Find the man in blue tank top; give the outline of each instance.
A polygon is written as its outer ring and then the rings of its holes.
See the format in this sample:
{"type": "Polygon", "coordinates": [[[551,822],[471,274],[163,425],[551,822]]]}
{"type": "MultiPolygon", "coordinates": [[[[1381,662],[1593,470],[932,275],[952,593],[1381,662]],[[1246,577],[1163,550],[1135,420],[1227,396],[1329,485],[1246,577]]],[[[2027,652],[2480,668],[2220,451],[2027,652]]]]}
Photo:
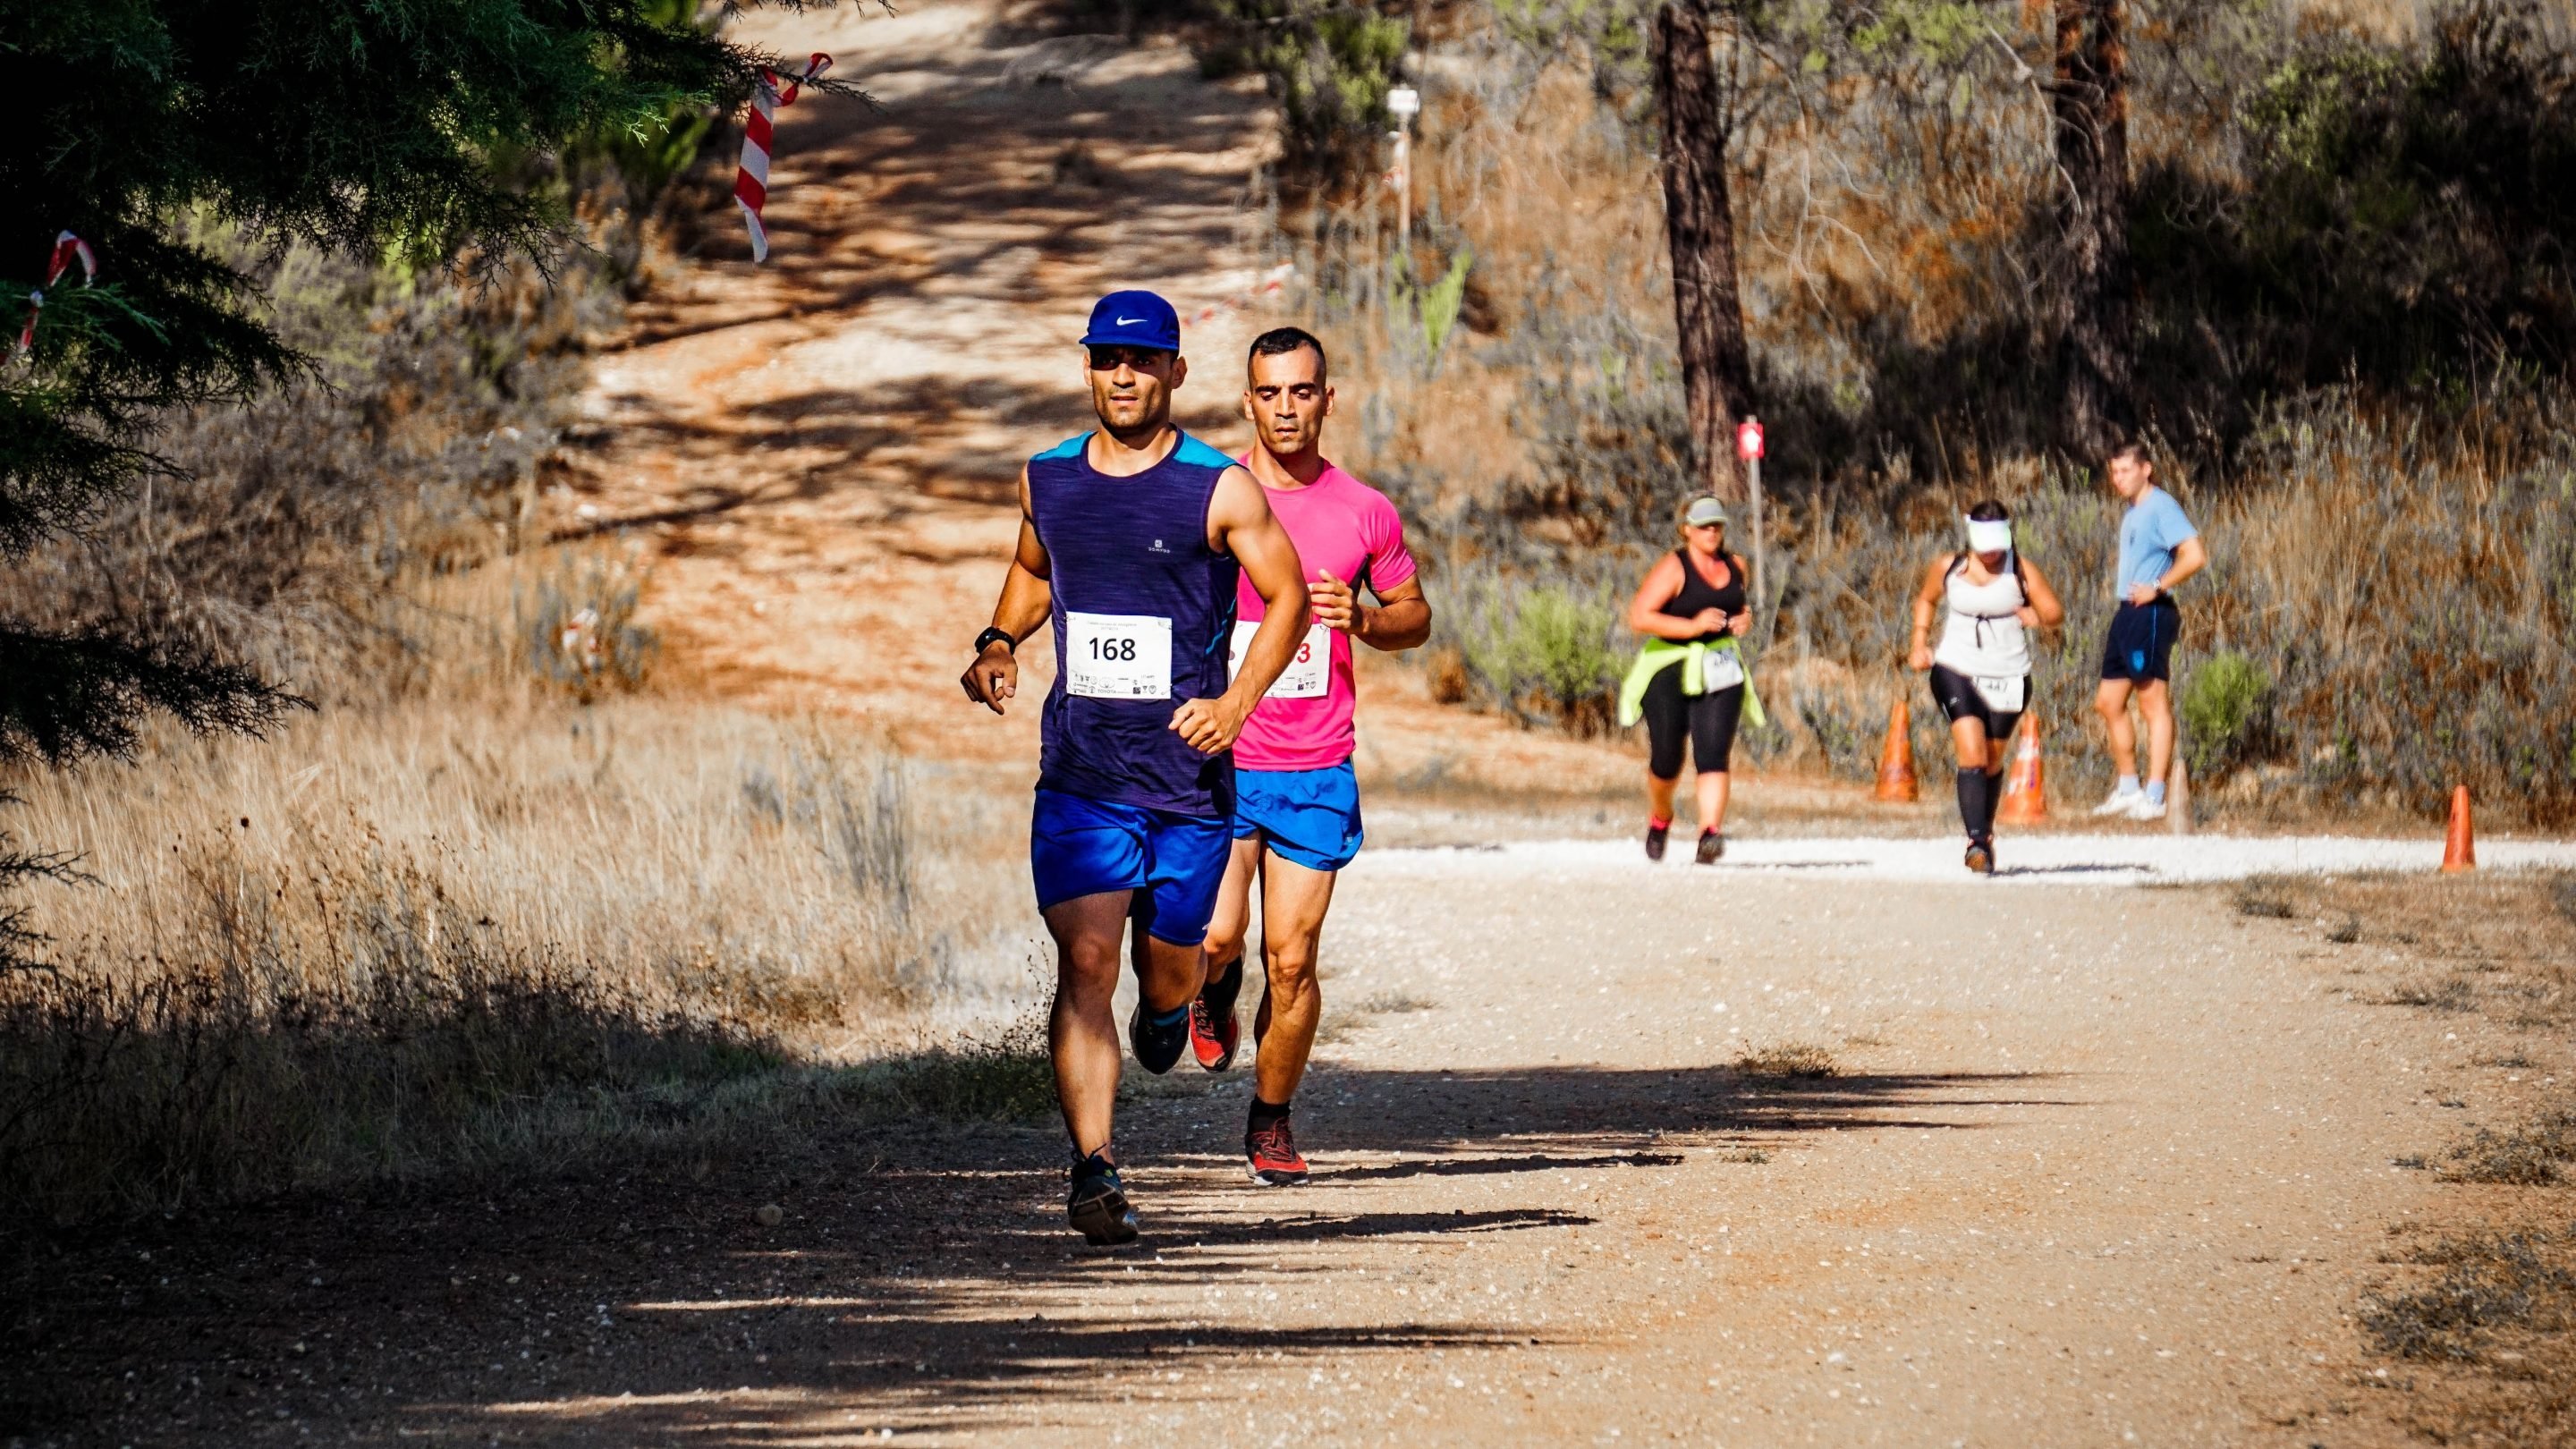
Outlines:
{"type": "Polygon", "coordinates": [[[1073,1147],[1069,1219],[1093,1244],[1132,1242],[1137,1232],[1110,1141],[1120,1059],[1112,1007],[1123,940],[1132,922],[1140,1001],[1128,1024],[1131,1044],[1149,1072],[1168,1072],[1189,1042],[1188,1009],[1205,982],[1204,940],[1231,851],[1234,742],[1249,715],[1301,645],[1310,613],[1301,563],[1259,485],[1241,465],[1170,424],[1171,393],[1186,379],[1175,310],[1152,292],[1121,291],[1100,299],[1083,340],[1086,375],[1100,427],[1029,459],[1021,475],[1022,528],[997,606],[962,682],[967,696],[1000,714],[1017,691],[1016,643],[1050,623],[1060,670],[1041,712],[1041,762],[1030,838],[1038,905],[1058,948],[1058,980],[1049,1033],[1060,1102],[1073,1147]],[[1238,575],[1264,600],[1265,617],[1228,683],[1238,575]]]}

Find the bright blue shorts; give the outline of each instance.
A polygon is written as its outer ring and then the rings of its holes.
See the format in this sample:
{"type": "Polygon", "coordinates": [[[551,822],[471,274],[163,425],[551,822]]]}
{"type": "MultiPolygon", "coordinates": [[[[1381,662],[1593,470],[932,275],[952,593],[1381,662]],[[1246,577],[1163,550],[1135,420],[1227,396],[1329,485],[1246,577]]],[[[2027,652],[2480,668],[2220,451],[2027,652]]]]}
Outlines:
{"type": "Polygon", "coordinates": [[[1292,863],[1316,871],[1339,871],[1358,854],[1364,838],[1355,768],[1347,761],[1334,766],[1303,771],[1268,771],[1238,768],[1236,775],[1236,809],[1232,832],[1235,839],[1265,838],[1269,849],[1292,863]]]}
{"type": "Polygon", "coordinates": [[[1100,801],[1044,788],[1036,792],[1031,829],[1031,866],[1040,911],[1081,896],[1121,890],[1135,892],[1130,915],[1146,933],[1172,944],[1186,946],[1203,942],[1231,854],[1227,821],[1100,801]]]}

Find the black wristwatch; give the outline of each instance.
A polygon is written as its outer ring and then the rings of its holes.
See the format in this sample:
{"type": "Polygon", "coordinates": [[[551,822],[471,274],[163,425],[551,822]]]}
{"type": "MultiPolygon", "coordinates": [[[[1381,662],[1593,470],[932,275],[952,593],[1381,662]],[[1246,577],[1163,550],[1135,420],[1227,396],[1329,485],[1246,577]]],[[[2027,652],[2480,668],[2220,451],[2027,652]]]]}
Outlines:
{"type": "Polygon", "coordinates": [[[1016,640],[1010,632],[998,627],[989,627],[976,637],[972,651],[978,658],[991,643],[1000,642],[1015,652],[1016,640]]]}

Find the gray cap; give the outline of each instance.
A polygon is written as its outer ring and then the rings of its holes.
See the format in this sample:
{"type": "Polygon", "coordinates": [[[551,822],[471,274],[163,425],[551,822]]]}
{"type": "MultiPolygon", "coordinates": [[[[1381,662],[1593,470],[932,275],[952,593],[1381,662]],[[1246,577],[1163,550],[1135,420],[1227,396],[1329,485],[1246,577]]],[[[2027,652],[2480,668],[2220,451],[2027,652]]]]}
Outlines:
{"type": "Polygon", "coordinates": [[[1701,526],[1710,524],[1725,525],[1729,520],[1727,511],[1721,502],[1713,496],[1701,496],[1691,501],[1684,514],[1685,526],[1701,526]]]}

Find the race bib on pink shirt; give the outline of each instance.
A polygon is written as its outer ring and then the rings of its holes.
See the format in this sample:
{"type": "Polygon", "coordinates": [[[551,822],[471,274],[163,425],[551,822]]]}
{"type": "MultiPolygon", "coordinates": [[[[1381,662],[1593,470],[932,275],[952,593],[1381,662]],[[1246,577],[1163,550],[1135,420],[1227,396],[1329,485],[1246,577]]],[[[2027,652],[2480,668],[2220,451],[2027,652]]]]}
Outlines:
{"type": "MultiPolygon", "coordinates": [[[[1361,592],[1390,590],[1416,577],[1416,566],[1405,546],[1401,521],[1393,504],[1381,493],[1329,463],[1314,483],[1299,489],[1264,489],[1267,500],[1296,547],[1310,585],[1327,572],[1361,592]]],[[[1305,642],[1309,648],[1319,639],[1327,646],[1319,680],[1301,675],[1296,694],[1285,694],[1277,684],[1256,707],[1233,751],[1238,768],[1279,771],[1328,768],[1349,759],[1355,748],[1352,643],[1349,634],[1317,625],[1305,642]]],[[[1264,617],[1263,603],[1246,578],[1238,588],[1238,641],[1250,639],[1245,623],[1256,624],[1264,617]]]]}

